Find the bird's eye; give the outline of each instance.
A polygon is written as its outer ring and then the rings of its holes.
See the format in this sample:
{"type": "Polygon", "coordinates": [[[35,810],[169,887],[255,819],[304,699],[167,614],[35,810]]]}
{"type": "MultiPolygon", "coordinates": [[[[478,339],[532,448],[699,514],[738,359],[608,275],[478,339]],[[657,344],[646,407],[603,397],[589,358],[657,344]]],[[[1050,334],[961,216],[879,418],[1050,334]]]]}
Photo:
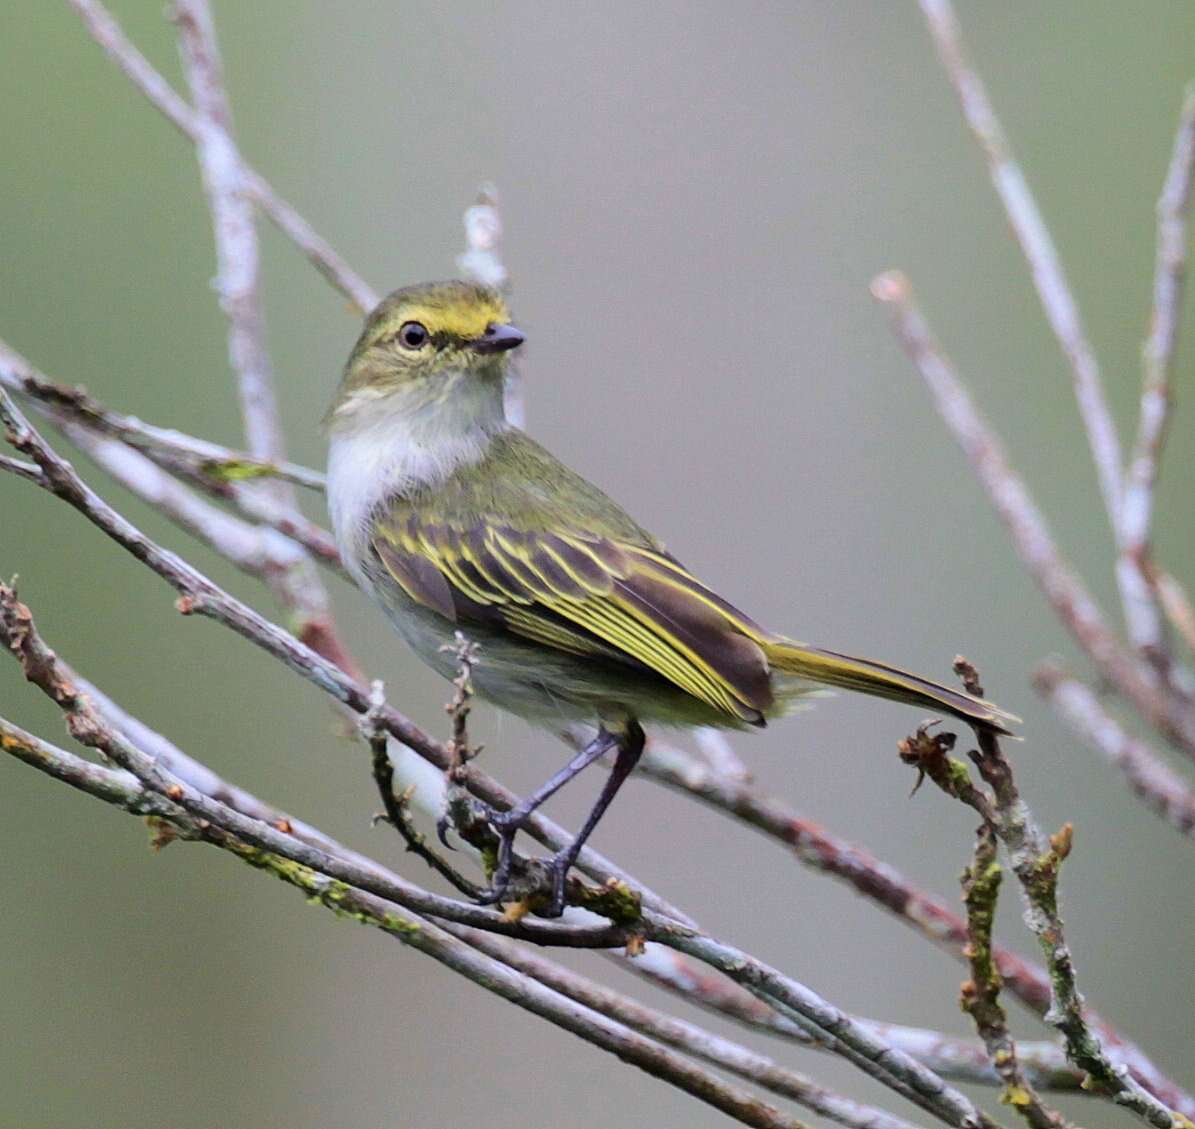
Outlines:
{"type": "Polygon", "coordinates": [[[422,323],[415,321],[410,321],[403,324],[398,331],[398,339],[403,346],[409,349],[418,349],[426,345],[430,337],[428,330],[422,323]]]}

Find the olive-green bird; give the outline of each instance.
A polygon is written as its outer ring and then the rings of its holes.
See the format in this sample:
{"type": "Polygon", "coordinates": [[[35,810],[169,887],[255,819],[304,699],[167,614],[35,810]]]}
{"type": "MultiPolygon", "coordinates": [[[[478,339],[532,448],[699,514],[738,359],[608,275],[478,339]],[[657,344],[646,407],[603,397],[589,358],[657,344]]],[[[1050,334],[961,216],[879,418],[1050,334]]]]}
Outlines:
{"type": "Polygon", "coordinates": [[[560,772],[510,812],[492,813],[503,846],[487,900],[499,901],[509,882],[514,835],[532,810],[601,754],[617,748],[616,764],[579,836],[553,859],[553,911],[562,910],[565,873],[644,747],[641,723],[745,728],[784,714],[818,687],[839,687],[953,714],[972,725],[1002,731],[1012,717],[990,703],[883,663],[808,646],[766,630],[707,587],[606,495],[569,469],[504,417],[503,387],[511,352],[524,342],[498,292],[460,281],[397,289],[372,312],[350,357],[327,420],[330,436],[327,496],[344,565],[424,661],[451,678],[457,661],[443,648],[459,630],[481,646],[473,680],[477,692],[508,711],[558,730],[574,722],[597,723],[599,735],[560,772]]]}

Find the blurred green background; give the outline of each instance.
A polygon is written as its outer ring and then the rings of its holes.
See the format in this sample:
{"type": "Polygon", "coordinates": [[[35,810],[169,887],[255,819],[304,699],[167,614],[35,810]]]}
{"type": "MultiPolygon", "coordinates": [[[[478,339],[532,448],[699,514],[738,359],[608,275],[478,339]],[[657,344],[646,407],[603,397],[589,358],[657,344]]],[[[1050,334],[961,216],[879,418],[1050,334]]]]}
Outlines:
{"type": "MultiPolygon", "coordinates": [[[[223,1],[215,9],[242,150],[378,289],[453,273],[462,211],[484,178],[501,186],[516,315],[530,335],[524,366],[531,432],[635,511],[690,565],[759,618],[799,637],[945,675],[956,650],[979,661],[991,694],[1027,720],[1016,758],[1024,790],[1046,825],[1076,822],[1076,850],[1064,873],[1064,906],[1087,997],[1191,1087],[1192,848],[1132,801],[1118,777],[1035,701],[1026,676],[1040,656],[1072,653],[866,291],[873,274],[896,265],[910,273],[934,325],[1046,508],[1061,543],[1111,610],[1110,542],[1065,369],[914,3],[584,4],[223,1]]],[[[257,1127],[718,1125],[721,1117],[373,933],[341,922],[215,851],[180,845],[154,856],[138,823],[10,762],[0,762],[0,1126],[10,1127],[257,1127]]],[[[191,149],[109,64],[65,4],[8,0],[0,24],[0,334],[43,369],[143,418],[239,445],[239,421],[216,301],[208,218],[191,149]]],[[[964,29],[1067,264],[1124,434],[1132,434],[1154,247],[1153,216],[1183,83],[1195,74],[1195,8],[1177,3],[962,3],[964,29]]],[[[424,880],[427,873],[368,823],[375,801],[361,751],[341,738],[326,699],[226,630],[174,614],[169,590],[65,507],[12,478],[0,478],[0,573],[16,573],[49,641],[118,700],[222,773],[424,880]]],[[[955,1002],[962,969],[845,889],[802,870],[776,847],[645,782],[632,783],[599,830],[596,844],[731,940],[777,963],[844,1007],[881,1018],[969,1033],[955,1002]]],[[[893,745],[916,718],[897,706],[842,698],[737,744],[764,784],[952,899],[974,819],[929,788],[914,797],[893,745]]],[[[322,466],[318,422],[359,323],[302,258],[263,224],[265,299],[292,457],[322,466]]],[[[423,725],[442,728],[445,687],[411,659],[354,589],[332,583],[340,622],[366,666],[423,725]]],[[[1179,354],[1180,401],[1157,515],[1162,559],[1190,581],[1194,541],[1189,344],[1179,354]]],[[[487,768],[518,789],[535,785],[565,754],[551,738],[479,709],[487,768]]],[[[88,478],[135,521],[272,615],[270,597],[79,461],[88,478]]],[[[146,55],[183,87],[162,0],[123,0],[113,8],[146,55]]],[[[7,661],[0,664],[0,709],[55,740],[62,722],[7,661]]],[[[853,1094],[888,1101],[871,1082],[828,1059],[774,1045],[776,1055],[853,1094]]],[[[1000,921],[1004,941],[1032,954],[1011,890],[1000,921]]],[[[1091,1126],[1124,1123],[1110,1108],[1072,1099],[1062,1106],[1091,1126]]],[[[575,822],[597,785],[570,788],[552,810],[575,822]]],[[[1038,1038],[1044,1029],[1014,1006],[1017,1033],[1038,1038]]],[[[573,963],[619,980],[606,963],[577,956],[573,963]]]]}

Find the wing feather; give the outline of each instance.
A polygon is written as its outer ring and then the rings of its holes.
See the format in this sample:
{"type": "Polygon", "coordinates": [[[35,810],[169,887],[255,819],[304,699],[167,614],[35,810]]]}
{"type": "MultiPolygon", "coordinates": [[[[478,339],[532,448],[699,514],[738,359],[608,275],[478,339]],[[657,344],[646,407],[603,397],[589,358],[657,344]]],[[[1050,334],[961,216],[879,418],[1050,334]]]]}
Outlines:
{"type": "Polygon", "coordinates": [[[381,564],[411,599],[454,622],[483,621],[491,630],[497,622],[516,635],[567,653],[602,658],[651,670],[729,716],[759,724],[773,699],[764,646],[770,638],[748,618],[711,592],[669,555],[651,546],[563,529],[540,533],[482,520],[467,528],[408,511],[387,515],[376,526],[372,544],[381,564]]]}

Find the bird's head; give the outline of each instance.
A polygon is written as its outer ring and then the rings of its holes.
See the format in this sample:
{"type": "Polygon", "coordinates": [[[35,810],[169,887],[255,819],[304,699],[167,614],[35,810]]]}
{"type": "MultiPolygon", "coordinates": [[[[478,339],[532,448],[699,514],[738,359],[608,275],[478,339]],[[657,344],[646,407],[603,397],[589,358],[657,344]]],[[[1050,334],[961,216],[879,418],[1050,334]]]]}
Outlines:
{"type": "Polygon", "coordinates": [[[507,306],[497,290],[471,283],[451,281],[421,284],[393,291],[372,311],[347,362],[340,386],[327,418],[330,427],[370,413],[372,405],[399,400],[414,410],[441,402],[456,389],[465,392],[501,388],[511,351],[523,343],[524,335],[510,323],[507,306]]]}

